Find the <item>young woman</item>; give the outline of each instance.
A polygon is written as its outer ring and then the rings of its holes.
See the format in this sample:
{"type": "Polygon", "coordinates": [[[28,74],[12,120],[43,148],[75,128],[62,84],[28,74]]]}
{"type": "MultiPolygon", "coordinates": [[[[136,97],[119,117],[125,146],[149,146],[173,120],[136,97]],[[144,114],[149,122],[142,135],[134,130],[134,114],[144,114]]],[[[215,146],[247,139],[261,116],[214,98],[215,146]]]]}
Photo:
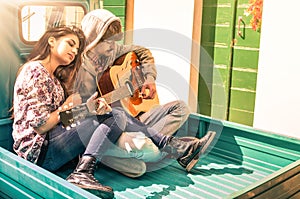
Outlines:
{"type": "Polygon", "coordinates": [[[101,160],[110,143],[116,143],[123,131],[135,132],[140,130],[153,141],[159,149],[167,153],[178,161],[180,165],[189,170],[196,164],[201,154],[205,152],[215,133],[209,133],[201,139],[194,139],[178,138],[161,134],[127,114],[121,109],[113,109],[103,100],[99,100],[96,93],[87,100],[88,110],[96,115],[83,119],[80,125],[75,128],[67,129],[63,127],[59,117],[59,112],[67,107],[75,106],[82,103],[80,95],[76,93],[72,94],[74,81],[81,63],[81,55],[85,45],[85,39],[81,30],[75,27],[57,27],[47,30],[37,43],[29,57],[29,61],[22,66],[16,80],[14,90],[14,114],[13,133],[14,143],[13,148],[18,155],[50,171],[54,171],[77,156],[82,155],[75,170],[67,177],[68,181],[103,198],[113,198],[114,194],[111,187],[102,185],[94,177],[94,173],[96,162],[101,160]]]}
{"type": "MultiPolygon", "coordinates": [[[[78,105],[82,101],[80,95],[76,93],[72,94],[71,86],[81,65],[82,53],[85,47],[85,38],[81,29],[74,27],[56,27],[46,31],[36,44],[28,58],[28,62],[23,65],[19,70],[14,89],[14,113],[13,133],[14,143],[13,148],[18,155],[23,158],[39,165],[48,170],[53,171],[57,169],[80,154],[94,150],[93,146],[96,144],[100,147],[103,142],[102,132],[96,130],[100,125],[91,118],[86,119],[79,128],[75,129],[67,130],[63,128],[58,117],[59,111],[67,107],[78,105]],[[69,89],[65,91],[64,87],[69,89]]],[[[101,184],[93,177],[95,158],[89,158],[87,162],[83,157],[80,163],[80,167],[76,169],[78,183],[80,187],[84,188],[104,198],[112,198],[114,194],[112,188],[101,184]]]]}

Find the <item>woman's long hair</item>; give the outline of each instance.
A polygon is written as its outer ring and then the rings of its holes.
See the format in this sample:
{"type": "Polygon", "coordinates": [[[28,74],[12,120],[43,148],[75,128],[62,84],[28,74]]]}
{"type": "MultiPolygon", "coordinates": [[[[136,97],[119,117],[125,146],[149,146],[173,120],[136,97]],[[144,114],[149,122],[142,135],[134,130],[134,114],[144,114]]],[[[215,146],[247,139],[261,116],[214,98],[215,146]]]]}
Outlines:
{"type": "Polygon", "coordinates": [[[74,92],[72,91],[77,89],[73,87],[74,83],[78,71],[81,66],[82,62],[82,54],[85,48],[86,44],[85,37],[83,31],[79,28],[75,26],[61,26],[59,27],[55,27],[47,30],[34,47],[30,55],[28,56],[27,61],[41,60],[46,58],[50,53],[50,46],[48,43],[48,38],[53,37],[57,39],[66,35],[71,34],[76,35],[79,40],[79,47],[78,52],[73,61],[67,66],[58,66],[54,73],[54,74],[60,81],[65,91],[66,97],[74,92]]]}
{"type": "MultiPolygon", "coordinates": [[[[50,53],[51,48],[47,40],[51,37],[58,39],[69,34],[72,34],[78,37],[79,41],[79,48],[77,54],[74,59],[69,65],[65,66],[58,66],[54,73],[55,77],[60,81],[65,93],[65,97],[73,93],[73,91],[77,89],[73,87],[77,73],[82,63],[82,54],[85,48],[86,44],[85,37],[83,31],[79,28],[75,26],[61,26],[57,27],[54,27],[47,30],[37,42],[33,48],[30,54],[27,58],[27,62],[29,61],[42,60],[46,58],[50,53]]],[[[23,67],[23,66],[18,69],[17,77],[23,67]]],[[[13,107],[12,107],[10,111],[13,111],[13,107]]]]}

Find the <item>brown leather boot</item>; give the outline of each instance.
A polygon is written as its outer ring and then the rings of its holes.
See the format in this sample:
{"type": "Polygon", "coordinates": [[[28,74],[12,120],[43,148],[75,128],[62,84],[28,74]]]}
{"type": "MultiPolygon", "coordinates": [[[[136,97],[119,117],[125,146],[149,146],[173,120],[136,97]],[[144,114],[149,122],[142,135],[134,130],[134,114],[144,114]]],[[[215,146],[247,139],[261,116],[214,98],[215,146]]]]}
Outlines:
{"type": "Polygon", "coordinates": [[[96,158],[91,156],[82,156],[82,158],[80,158],[79,162],[74,172],[69,175],[66,180],[71,183],[75,184],[75,185],[84,189],[102,198],[109,199],[114,197],[113,189],[111,187],[102,185],[95,179],[94,174],[95,167],[96,163],[96,158]]]}
{"type": "Polygon", "coordinates": [[[213,140],[216,134],[217,133],[213,131],[209,131],[205,136],[200,139],[191,137],[180,137],[182,138],[171,137],[167,144],[166,145],[163,149],[163,151],[168,152],[172,157],[177,159],[178,163],[189,172],[196,164],[202,154],[206,153],[209,146],[213,140]]]}

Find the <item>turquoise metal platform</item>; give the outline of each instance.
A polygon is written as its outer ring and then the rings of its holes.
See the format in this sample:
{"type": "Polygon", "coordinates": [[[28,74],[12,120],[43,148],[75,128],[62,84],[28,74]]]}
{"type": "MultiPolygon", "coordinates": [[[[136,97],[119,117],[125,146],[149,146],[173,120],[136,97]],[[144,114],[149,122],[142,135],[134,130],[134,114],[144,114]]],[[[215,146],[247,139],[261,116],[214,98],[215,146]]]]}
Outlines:
{"type": "MultiPolygon", "coordinates": [[[[101,183],[113,187],[116,199],[148,198],[146,199],[163,198],[177,199],[190,198],[216,199],[227,198],[249,198],[253,193],[256,197],[273,188],[279,189],[282,196],[299,197],[299,186],[292,189],[290,183],[299,182],[300,164],[300,141],[295,139],[257,130],[249,127],[228,122],[215,120],[193,113],[180,131],[195,134],[200,137],[204,135],[207,130],[217,130],[219,136],[211,151],[201,159],[192,172],[188,173],[179,166],[175,160],[160,165],[161,169],[148,172],[140,178],[134,179],[126,177],[111,169],[101,164],[95,175],[101,183]],[[285,186],[290,189],[285,190],[285,186]]],[[[65,181],[64,178],[71,173],[75,165],[69,165],[55,174],[46,171],[18,157],[5,149],[0,148],[0,196],[4,198],[17,198],[14,196],[21,196],[25,198],[93,198],[93,195],[65,181]]]]}

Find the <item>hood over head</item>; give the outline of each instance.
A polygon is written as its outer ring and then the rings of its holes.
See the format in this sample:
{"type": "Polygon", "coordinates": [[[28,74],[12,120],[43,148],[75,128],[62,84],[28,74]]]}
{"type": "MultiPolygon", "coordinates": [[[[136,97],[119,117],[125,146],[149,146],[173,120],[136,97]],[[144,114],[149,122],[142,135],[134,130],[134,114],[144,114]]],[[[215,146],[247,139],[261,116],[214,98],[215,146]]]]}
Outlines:
{"type": "Polygon", "coordinates": [[[114,14],[107,10],[103,9],[97,9],[92,11],[91,11],[84,16],[81,23],[81,27],[86,37],[87,41],[87,45],[85,51],[87,51],[93,48],[101,39],[105,33],[109,25],[114,21],[119,21],[121,25],[121,21],[120,18],[115,16],[114,14]]]}

